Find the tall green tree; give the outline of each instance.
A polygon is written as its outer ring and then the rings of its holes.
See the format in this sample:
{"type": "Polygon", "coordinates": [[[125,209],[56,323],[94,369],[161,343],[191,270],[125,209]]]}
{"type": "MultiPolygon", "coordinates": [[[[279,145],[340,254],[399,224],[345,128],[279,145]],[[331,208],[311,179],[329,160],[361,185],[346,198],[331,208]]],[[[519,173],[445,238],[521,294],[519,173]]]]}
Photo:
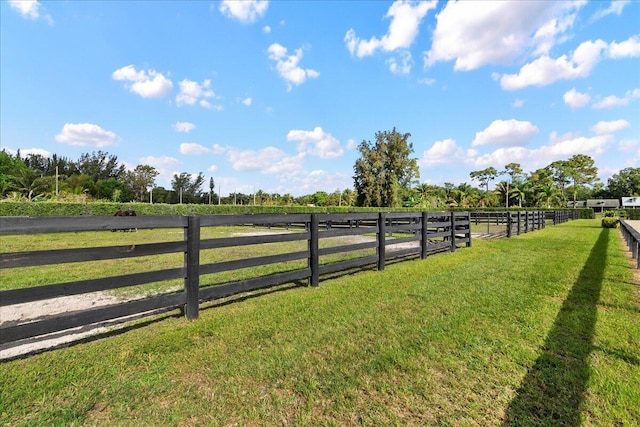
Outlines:
{"type": "Polygon", "coordinates": [[[493,167],[489,167],[485,169],[478,171],[472,171],[470,174],[470,178],[479,182],[479,184],[485,187],[485,192],[489,193],[488,192],[488,187],[490,182],[495,179],[498,175],[497,170],[493,167]]]}
{"type": "Polygon", "coordinates": [[[146,165],[137,165],[133,171],[126,172],[122,178],[125,184],[132,194],[135,200],[140,202],[149,200],[148,191],[154,187],[155,179],[160,173],[152,166],[146,165]]]}
{"type": "Polygon", "coordinates": [[[523,171],[519,163],[510,163],[505,166],[505,170],[500,172],[499,171],[499,175],[507,174],[512,180],[506,182],[505,201],[505,207],[508,208],[509,206],[509,192],[510,186],[512,186],[519,180],[521,176],[523,171]]]}
{"type": "Polygon", "coordinates": [[[354,175],[355,189],[357,193],[357,205],[362,206],[387,207],[396,207],[402,205],[402,194],[410,191],[410,187],[419,176],[418,162],[416,158],[411,158],[413,151],[413,144],[409,141],[410,133],[401,134],[394,127],[392,131],[376,132],[374,143],[363,140],[358,147],[360,158],[356,160],[354,167],[354,175]]]}
{"type": "Polygon", "coordinates": [[[619,198],[633,196],[640,196],[640,168],[629,167],[621,170],[616,174],[613,175],[608,179],[607,186],[603,191],[608,198],[619,198]]]}
{"type": "Polygon", "coordinates": [[[566,160],[567,176],[572,180],[573,186],[573,195],[574,207],[577,200],[578,191],[586,186],[591,185],[598,180],[597,175],[598,170],[593,159],[590,156],[582,154],[577,154],[566,160]]]}
{"type": "Polygon", "coordinates": [[[117,156],[100,151],[90,153],[83,153],[77,163],[77,167],[79,174],[86,174],[95,182],[101,179],[105,180],[109,178],[118,178],[127,171],[126,170],[125,166],[118,163],[117,156]]]}
{"type": "Polygon", "coordinates": [[[205,178],[201,171],[195,178],[190,174],[186,172],[183,172],[178,175],[174,174],[171,184],[172,188],[175,193],[175,197],[174,199],[176,202],[180,200],[185,203],[192,203],[200,201],[200,194],[202,190],[202,185],[204,184],[205,178]]]}

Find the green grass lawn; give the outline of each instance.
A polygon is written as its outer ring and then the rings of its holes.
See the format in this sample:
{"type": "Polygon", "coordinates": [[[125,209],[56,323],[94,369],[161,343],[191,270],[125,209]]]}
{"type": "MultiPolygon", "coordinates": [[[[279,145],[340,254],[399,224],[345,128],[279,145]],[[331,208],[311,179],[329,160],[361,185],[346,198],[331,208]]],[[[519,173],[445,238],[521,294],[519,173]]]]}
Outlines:
{"type": "Polygon", "coordinates": [[[639,425],[640,415],[640,286],[635,282],[617,230],[600,228],[597,220],[578,220],[509,239],[474,241],[472,248],[413,261],[388,264],[384,272],[366,271],[321,282],[320,288],[294,288],[203,309],[198,320],[191,323],[178,316],[165,316],[147,324],[104,339],[0,364],[0,425],[329,425],[578,426],[639,425]]]}

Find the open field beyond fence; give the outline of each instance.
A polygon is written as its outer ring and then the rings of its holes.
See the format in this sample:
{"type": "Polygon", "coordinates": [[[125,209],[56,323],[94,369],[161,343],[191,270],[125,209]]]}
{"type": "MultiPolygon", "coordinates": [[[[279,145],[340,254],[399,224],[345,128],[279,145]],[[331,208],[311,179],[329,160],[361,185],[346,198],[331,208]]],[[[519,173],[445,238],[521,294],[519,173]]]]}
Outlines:
{"type": "Polygon", "coordinates": [[[490,426],[533,425],[636,425],[640,417],[640,324],[639,289],[617,229],[601,229],[597,220],[578,220],[508,239],[475,240],[472,249],[412,262],[388,264],[384,271],[367,271],[323,281],[320,286],[268,291],[259,297],[215,303],[201,309],[198,321],[189,322],[182,316],[167,314],[144,320],[111,337],[0,364],[0,424],[5,425],[389,425],[477,425],[490,426]]]}

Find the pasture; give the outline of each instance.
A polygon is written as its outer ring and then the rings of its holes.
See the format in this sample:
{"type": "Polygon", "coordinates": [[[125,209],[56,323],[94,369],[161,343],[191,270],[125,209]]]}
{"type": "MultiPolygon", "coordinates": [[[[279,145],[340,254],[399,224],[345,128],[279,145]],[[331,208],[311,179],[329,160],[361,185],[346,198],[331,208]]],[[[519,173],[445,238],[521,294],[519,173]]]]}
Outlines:
{"type": "MultiPolygon", "coordinates": [[[[197,322],[171,313],[144,320],[103,339],[0,364],[0,425],[443,425],[587,425],[635,425],[640,418],[640,289],[625,253],[618,230],[600,228],[597,220],[577,220],[510,239],[475,241],[472,248],[412,262],[388,264],[384,271],[362,271],[323,281],[319,286],[265,290],[260,293],[212,303],[202,308],[197,322]]],[[[145,239],[140,231],[121,238],[145,239]]],[[[31,279],[25,279],[20,286],[31,286],[31,279]]]]}

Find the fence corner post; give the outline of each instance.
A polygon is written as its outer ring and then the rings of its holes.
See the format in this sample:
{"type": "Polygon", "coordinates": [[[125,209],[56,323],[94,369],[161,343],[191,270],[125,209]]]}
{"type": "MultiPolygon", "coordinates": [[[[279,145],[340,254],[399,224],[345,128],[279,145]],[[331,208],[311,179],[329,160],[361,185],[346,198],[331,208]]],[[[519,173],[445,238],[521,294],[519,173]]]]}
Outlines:
{"type": "Polygon", "coordinates": [[[185,231],[185,237],[187,245],[187,250],[185,254],[185,271],[186,269],[185,284],[186,300],[185,313],[188,320],[194,320],[198,318],[199,314],[199,276],[200,254],[200,216],[188,216],[187,228],[185,231]]]}
{"type": "Polygon", "coordinates": [[[421,259],[427,259],[428,235],[428,229],[427,227],[428,215],[426,211],[422,211],[421,238],[421,259]]]}
{"type": "Polygon", "coordinates": [[[309,267],[311,270],[311,274],[309,278],[309,286],[316,287],[319,285],[319,220],[317,214],[311,214],[309,226],[310,230],[309,251],[309,267]]]}
{"type": "Polygon", "coordinates": [[[377,269],[381,271],[385,269],[386,247],[386,215],[384,212],[380,212],[378,216],[378,245],[377,249],[378,255],[377,269]]]}

